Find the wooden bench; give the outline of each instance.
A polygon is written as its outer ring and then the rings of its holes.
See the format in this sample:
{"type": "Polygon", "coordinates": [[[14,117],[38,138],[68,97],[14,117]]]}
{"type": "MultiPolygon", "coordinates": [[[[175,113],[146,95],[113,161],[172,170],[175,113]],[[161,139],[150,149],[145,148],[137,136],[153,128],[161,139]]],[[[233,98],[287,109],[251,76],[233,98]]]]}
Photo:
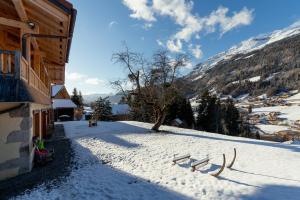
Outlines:
{"type": "Polygon", "coordinates": [[[191,164],[192,169],[192,173],[193,172],[197,169],[207,164],[208,164],[209,160],[209,159],[208,155],[206,158],[196,161],[191,164]]]}
{"type": "Polygon", "coordinates": [[[176,157],[174,157],[172,161],[173,163],[174,166],[177,162],[178,164],[178,161],[182,161],[190,158],[192,156],[189,154],[187,154],[182,156],[176,157]]]}

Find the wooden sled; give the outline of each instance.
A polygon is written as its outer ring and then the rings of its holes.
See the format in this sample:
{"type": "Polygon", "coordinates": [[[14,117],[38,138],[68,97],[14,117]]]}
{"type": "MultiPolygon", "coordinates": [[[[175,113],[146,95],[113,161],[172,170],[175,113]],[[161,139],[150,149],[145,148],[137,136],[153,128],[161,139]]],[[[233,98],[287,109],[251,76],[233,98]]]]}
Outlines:
{"type": "MultiPolygon", "coordinates": [[[[209,162],[209,157],[205,157],[207,158],[202,159],[191,164],[192,170],[193,173],[196,169],[198,169],[203,166],[207,165],[209,162]]],[[[218,171],[213,173],[210,173],[208,174],[216,177],[220,175],[223,171],[225,167],[226,163],[226,158],[224,153],[223,156],[223,163],[219,170],[218,171]]]]}
{"type": "Polygon", "coordinates": [[[223,163],[219,170],[218,171],[213,173],[208,173],[211,175],[215,177],[219,176],[223,171],[225,167],[226,163],[226,158],[224,153],[223,155],[223,163]]]}
{"type": "Polygon", "coordinates": [[[187,154],[182,156],[176,157],[174,157],[172,161],[173,162],[173,166],[174,165],[179,162],[183,161],[190,158],[192,156],[189,154],[187,154]]]}
{"type": "Polygon", "coordinates": [[[209,162],[209,158],[207,155],[207,157],[198,161],[196,161],[191,164],[192,170],[190,171],[194,172],[196,169],[200,169],[199,168],[204,166],[208,164],[209,162]]]}
{"type": "Polygon", "coordinates": [[[227,167],[228,168],[232,168],[233,164],[235,163],[236,157],[236,148],[234,148],[234,154],[233,158],[231,162],[227,167]]]}

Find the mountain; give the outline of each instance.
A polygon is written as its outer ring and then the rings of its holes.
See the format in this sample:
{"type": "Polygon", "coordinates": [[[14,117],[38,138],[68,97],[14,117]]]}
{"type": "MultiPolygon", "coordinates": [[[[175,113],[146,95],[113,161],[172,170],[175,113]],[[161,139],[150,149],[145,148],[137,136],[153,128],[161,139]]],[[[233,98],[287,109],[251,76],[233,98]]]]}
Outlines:
{"type": "Polygon", "coordinates": [[[119,94],[115,94],[109,93],[111,94],[95,94],[83,95],[84,103],[88,104],[95,101],[100,97],[105,98],[105,97],[109,97],[109,101],[113,104],[115,104],[119,103],[122,97],[123,96],[119,94]]]}
{"type": "Polygon", "coordinates": [[[232,47],[228,50],[220,53],[210,58],[206,61],[195,66],[192,72],[183,78],[187,85],[193,89],[184,90],[189,94],[196,94],[200,92],[204,89],[214,90],[220,93],[236,96],[247,93],[254,95],[265,93],[275,93],[281,89],[298,89],[300,86],[299,82],[300,78],[300,22],[283,29],[274,31],[272,33],[260,35],[241,42],[241,43],[232,47]]]}

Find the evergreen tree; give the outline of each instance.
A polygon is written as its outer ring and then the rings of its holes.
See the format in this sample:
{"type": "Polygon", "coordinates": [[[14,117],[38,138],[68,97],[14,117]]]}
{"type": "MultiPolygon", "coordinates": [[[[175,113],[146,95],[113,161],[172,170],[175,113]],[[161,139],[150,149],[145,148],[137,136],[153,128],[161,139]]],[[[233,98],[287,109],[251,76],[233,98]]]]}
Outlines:
{"type": "Polygon", "coordinates": [[[202,94],[200,103],[198,107],[197,125],[198,129],[207,131],[212,132],[218,132],[219,127],[220,113],[220,104],[216,96],[211,96],[207,90],[202,94]]]}
{"type": "Polygon", "coordinates": [[[112,109],[110,101],[109,102],[108,97],[105,98],[99,97],[94,104],[94,109],[93,118],[97,120],[106,121],[111,119],[112,113],[112,109]]]}
{"type": "Polygon", "coordinates": [[[192,109],[192,107],[189,100],[185,99],[185,101],[182,108],[181,107],[181,112],[179,116],[181,116],[182,120],[185,121],[185,122],[189,128],[193,128],[194,126],[195,121],[194,117],[194,113],[192,109]]]}
{"type": "Polygon", "coordinates": [[[198,129],[202,130],[206,130],[205,124],[209,123],[208,122],[208,112],[207,110],[209,98],[209,92],[206,90],[205,90],[202,95],[201,98],[200,103],[197,110],[198,116],[197,115],[196,125],[198,129]]]}
{"type": "Polygon", "coordinates": [[[83,105],[83,98],[82,93],[80,90],[79,92],[78,98],[79,102],[79,107],[81,107],[82,109],[83,105]]]}
{"type": "Polygon", "coordinates": [[[164,124],[171,125],[174,119],[178,118],[184,122],[186,126],[186,128],[193,128],[194,124],[194,118],[192,108],[190,102],[184,97],[180,95],[178,95],[174,102],[169,106],[166,112],[166,115],[165,119],[164,124]]]}
{"type": "Polygon", "coordinates": [[[223,134],[234,135],[239,135],[241,131],[240,129],[239,122],[240,117],[239,112],[235,106],[233,100],[229,99],[221,104],[220,100],[215,96],[210,95],[208,91],[204,91],[201,97],[201,100],[197,110],[198,114],[196,124],[198,129],[210,132],[214,132],[223,134]]]}
{"type": "Polygon", "coordinates": [[[153,123],[155,122],[154,113],[152,106],[146,104],[140,101],[136,98],[133,97],[135,96],[130,96],[127,98],[131,100],[127,102],[130,107],[130,116],[131,120],[144,122],[153,123]]]}
{"type": "Polygon", "coordinates": [[[76,88],[74,88],[72,94],[71,99],[78,108],[82,108],[83,104],[83,98],[80,90],[78,94],[78,92],[76,88]]]}
{"type": "Polygon", "coordinates": [[[226,106],[226,110],[225,119],[227,127],[229,132],[228,134],[231,135],[238,135],[240,131],[239,128],[239,112],[237,108],[235,107],[234,102],[230,99],[228,99],[225,105],[226,106]]]}

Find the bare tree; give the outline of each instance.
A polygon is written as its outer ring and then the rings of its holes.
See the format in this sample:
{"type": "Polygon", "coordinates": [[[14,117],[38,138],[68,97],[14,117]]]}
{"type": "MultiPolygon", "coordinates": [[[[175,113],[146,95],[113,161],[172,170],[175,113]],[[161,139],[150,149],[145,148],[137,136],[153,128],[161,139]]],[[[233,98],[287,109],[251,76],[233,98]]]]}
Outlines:
{"type": "Polygon", "coordinates": [[[188,60],[187,56],[183,54],[178,54],[174,59],[170,58],[167,51],[157,51],[153,56],[152,60],[149,63],[143,56],[143,55],[135,52],[131,52],[125,44],[125,50],[117,53],[113,53],[112,60],[116,63],[121,64],[128,71],[128,79],[132,85],[132,89],[129,93],[124,89],[122,81],[116,81],[112,83],[118,90],[123,92],[129,102],[132,97],[141,104],[149,106],[153,109],[154,113],[155,122],[151,130],[158,131],[164,121],[166,114],[166,109],[172,104],[175,99],[177,89],[175,85],[176,76],[180,67],[185,66],[188,60]]]}

